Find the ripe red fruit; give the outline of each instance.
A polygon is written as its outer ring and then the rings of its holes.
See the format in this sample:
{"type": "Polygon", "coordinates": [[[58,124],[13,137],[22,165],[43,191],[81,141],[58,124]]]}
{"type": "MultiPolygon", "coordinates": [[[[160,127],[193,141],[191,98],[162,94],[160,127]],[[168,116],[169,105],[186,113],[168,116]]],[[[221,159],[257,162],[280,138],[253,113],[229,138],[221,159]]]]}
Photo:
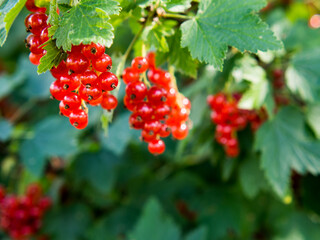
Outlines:
{"type": "Polygon", "coordinates": [[[88,115],[84,110],[80,109],[73,111],[70,115],[69,120],[72,126],[73,126],[78,129],[84,129],[88,124],[88,115]]]}
{"type": "Polygon", "coordinates": [[[152,69],[156,68],[156,57],[154,52],[149,52],[146,57],[147,60],[149,65],[149,68],[152,69]]]}
{"type": "Polygon", "coordinates": [[[33,34],[31,34],[27,37],[26,42],[26,47],[29,48],[30,51],[35,54],[41,54],[43,53],[43,49],[39,46],[42,44],[41,41],[40,37],[33,34]]]}
{"type": "Polygon", "coordinates": [[[161,138],[165,138],[169,136],[171,132],[171,130],[168,125],[164,124],[161,126],[161,129],[159,133],[161,138]]]}
{"type": "Polygon", "coordinates": [[[75,76],[64,75],[59,78],[59,79],[62,86],[64,90],[66,90],[70,92],[76,90],[80,85],[80,80],[75,76]]]}
{"type": "Polygon", "coordinates": [[[103,72],[105,72],[111,70],[112,66],[112,61],[111,57],[107,54],[103,54],[98,58],[96,58],[92,59],[92,63],[93,67],[96,71],[103,72]]]}
{"type": "Polygon", "coordinates": [[[142,82],[132,82],[128,84],[126,88],[126,95],[130,97],[130,99],[137,101],[142,100],[146,97],[147,93],[147,89],[146,85],[142,82]]]}
{"type": "Polygon", "coordinates": [[[181,123],[183,124],[177,125],[172,127],[172,136],[176,139],[181,140],[186,138],[188,134],[189,130],[186,124],[185,123],[181,123]]]}
{"type": "Polygon", "coordinates": [[[71,52],[67,58],[66,63],[67,68],[71,70],[75,73],[82,73],[87,70],[87,69],[89,66],[89,61],[84,55],[79,52],[71,52]]]}
{"type": "Polygon", "coordinates": [[[115,109],[118,103],[118,101],[116,97],[114,95],[108,94],[105,93],[104,95],[103,93],[103,97],[101,103],[101,107],[105,109],[110,111],[111,110],[115,109]]]}
{"type": "Polygon", "coordinates": [[[46,8],[40,8],[36,6],[34,0],[27,0],[25,5],[28,10],[32,12],[40,12],[44,13],[46,12],[46,8]]]}
{"type": "Polygon", "coordinates": [[[129,111],[133,111],[135,107],[136,106],[134,101],[129,98],[131,97],[125,96],[124,99],[124,103],[125,109],[126,107],[129,111]]]}
{"type": "Polygon", "coordinates": [[[93,100],[97,100],[102,94],[102,93],[101,89],[97,86],[92,86],[89,88],[87,88],[82,85],[81,85],[79,89],[79,94],[81,98],[87,102],[89,102],[93,100]]]}
{"type": "Polygon", "coordinates": [[[149,103],[144,102],[140,102],[135,106],[134,111],[143,121],[145,121],[150,120],[152,116],[153,110],[149,103]]]}
{"type": "Polygon", "coordinates": [[[47,27],[47,21],[48,17],[46,14],[42,13],[32,13],[27,17],[25,21],[25,25],[27,29],[28,32],[31,32],[36,35],[40,36],[42,30],[46,27],[47,27]]]}
{"type": "Polygon", "coordinates": [[[157,105],[154,110],[154,115],[156,119],[160,120],[164,120],[168,117],[170,113],[170,109],[168,105],[164,104],[160,105],[157,105]]]}
{"type": "Polygon", "coordinates": [[[65,103],[63,104],[69,107],[67,108],[76,109],[74,108],[79,108],[81,105],[81,99],[79,95],[75,93],[74,93],[70,92],[72,93],[67,94],[64,98],[62,102],[65,103]]]}
{"type": "Polygon", "coordinates": [[[82,52],[87,58],[91,59],[98,58],[102,56],[103,53],[104,55],[105,50],[105,46],[98,43],[92,43],[88,45],[84,45],[82,48],[82,52]]]}
{"type": "Polygon", "coordinates": [[[61,61],[59,65],[57,67],[53,67],[50,71],[53,77],[58,79],[59,78],[63,75],[67,75],[68,73],[68,69],[67,69],[65,61],[61,61]]]}
{"type": "Polygon", "coordinates": [[[44,56],[41,54],[35,54],[31,52],[29,55],[29,59],[31,63],[35,65],[39,65],[40,63],[40,59],[44,56]]]}
{"type": "Polygon", "coordinates": [[[42,43],[44,43],[48,41],[49,39],[48,33],[48,29],[49,27],[48,26],[46,27],[41,31],[40,38],[42,43]]]}
{"type": "Polygon", "coordinates": [[[129,122],[130,127],[134,128],[135,129],[142,129],[144,126],[144,122],[140,116],[139,117],[137,113],[134,113],[130,115],[129,122]]]}
{"type": "Polygon", "coordinates": [[[162,129],[162,123],[161,125],[160,121],[154,120],[149,121],[145,122],[144,126],[144,130],[148,132],[159,133],[162,129]]]}
{"type": "Polygon", "coordinates": [[[123,73],[122,78],[125,84],[127,84],[131,82],[139,81],[140,75],[139,73],[132,68],[126,68],[123,73]]]}
{"type": "Polygon", "coordinates": [[[167,91],[164,89],[160,87],[156,86],[152,86],[148,91],[147,98],[148,96],[148,101],[155,105],[162,104],[162,103],[166,102],[167,98],[167,91]]]}
{"type": "Polygon", "coordinates": [[[162,154],[165,150],[165,142],[164,144],[163,140],[159,139],[160,140],[155,140],[151,141],[148,145],[148,149],[150,153],[155,154],[162,154]]]}
{"type": "Polygon", "coordinates": [[[65,90],[63,88],[59,80],[57,80],[53,82],[50,87],[50,92],[53,98],[58,100],[61,101],[62,101],[65,95],[69,93],[65,90]]]}
{"type": "Polygon", "coordinates": [[[148,69],[149,65],[147,59],[143,57],[137,57],[133,59],[131,65],[133,70],[137,71],[138,73],[142,73],[146,71],[148,69]]]}
{"type": "Polygon", "coordinates": [[[99,76],[98,80],[101,84],[101,89],[104,91],[111,91],[115,89],[118,85],[118,79],[116,75],[110,72],[104,72],[99,76]]]}
{"type": "Polygon", "coordinates": [[[157,140],[157,133],[156,133],[152,131],[148,131],[144,129],[143,129],[141,133],[141,139],[145,142],[151,142],[155,140],[157,140]]]}
{"type": "Polygon", "coordinates": [[[98,77],[96,73],[94,71],[90,70],[86,70],[86,71],[82,73],[77,75],[76,77],[79,78],[82,84],[87,87],[90,87],[97,84],[98,82],[98,77]]]}
{"type": "Polygon", "coordinates": [[[66,117],[69,117],[74,110],[64,103],[64,101],[61,101],[59,104],[59,106],[60,114],[66,117]]]}

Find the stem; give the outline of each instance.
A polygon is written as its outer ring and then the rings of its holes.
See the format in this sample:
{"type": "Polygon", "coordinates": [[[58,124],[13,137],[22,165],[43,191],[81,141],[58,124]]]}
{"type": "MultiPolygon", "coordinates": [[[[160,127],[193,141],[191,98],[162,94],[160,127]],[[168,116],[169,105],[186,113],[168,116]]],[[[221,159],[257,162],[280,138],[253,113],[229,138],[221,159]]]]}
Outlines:
{"type": "Polygon", "coordinates": [[[116,74],[118,78],[121,77],[122,72],[123,72],[126,61],[134,45],[142,33],[146,25],[144,24],[136,35],[131,42],[125,53],[122,58],[122,59],[117,68],[116,74]]]}
{"type": "Polygon", "coordinates": [[[171,13],[163,13],[165,14],[161,15],[162,17],[167,18],[183,19],[187,20],[192,19],[192,17],[184,15],[171,13]]]}

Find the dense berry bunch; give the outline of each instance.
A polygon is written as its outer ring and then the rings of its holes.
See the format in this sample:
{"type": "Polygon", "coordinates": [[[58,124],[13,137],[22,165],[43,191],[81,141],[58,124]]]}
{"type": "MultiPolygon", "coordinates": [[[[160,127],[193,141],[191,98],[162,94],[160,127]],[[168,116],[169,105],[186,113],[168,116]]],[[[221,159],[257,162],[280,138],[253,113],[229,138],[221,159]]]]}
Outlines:
{"type": "Polygon", "coordinates": [[[45,212],[47,211],[51,204],[51,200],[47,197],[43,196],[41,187],[36,184],[32,184],[27,188],[25,195],[22,196],[6,195],[4,188],[0,187],[0,226],[13,240],[31,239],[32,236],[36,235],[40,228],[42,223],[42,218],[45,212]]]}
{"type": "Polygon", "coordinates": [[[50,85],[50,91],[53,98],[60,101],[60,114],[69,118],[71,124],[78,129],[82,129],[86,127],[88,123],[88,113],[85,105],[86,103],[93,106],[101,105],[101,107],[109,111],[115,109],[117,105],[117,98],[109,93],[118,86],[118,79],[115,74],[111,73],[112,61],[111,57],[105,53],[105,46],[98,44],[92,43],[88,45],[73,46],[67,57],[66,61],[62,61],[58,66],[51,69],[51,74],[57,79],[50,85]]]}
{"type": "Polygon", "coordinates": [[[240,152],[239,143],[237,137],[237,131],[244,129],[248,123],[251,123],[251,127],[253,131],[257,130],[266,118],[266,113],[262,109],[259,112],[239,109],[237,105],[241,97],[241,95],[236,94],[228,98],[225,94],[221,93],[216,94],[208,96],[207,101],[209,105],[212,110],[211,116],[211,120],[217,125],[216,130],[215,138],[219,144],[223,145],[226,153],[230,157],[237,157],[240,152]]]}
{"type": "Polygon", "coordinates": [[[154,53],[149,53],[147,57],[136,57],[132,62],[131,67],[126,68],[123,73],[123,81],[127,84],[126,89],[126,94],[124,98],[124,102],[127,109],[133,112],[130,117],[129,122],[132,128],[142,130],[141,134],[142,140],[148,143],[148,149],[151,154],[162,154],[165,150],[165,144],[161,138],[166,138],[171,134],[176,139],[180,140],[185,138],[188,134],[189,129],[188,122],[191,106],[190,100],[177,91],[177,87],[171,74],[155,66],[155,57],[154,53]]]}
{"type": "Polygon", "coordinates": [[[29,58],[31,62],[36,65],[39,65],[41,57],[45,55],[46,51],[43,49],[42,44],[49,40],[48,33],[48,29],[49,27],[47,23],[48,16],[45,13],[47,8],[40,8],[36,7],[33,0],[28,0],[26,3],[26,8],[33,13],[27,16],[25,20],[25,24],[27,31],[32,33],[27,37],[25,41],[26,45],[30,50],[29,58]]]}
{"type": "MultiPolygon", "coordinates": [[[[105,46],[98,44],[92,43],[87,45],[81,44],[77,46],[72,46],[71,52],[67,52],[67,56],[66,60],[61,61],[59,65],[51,69],[51,73],[56,80],[50,85],[50,92],[53,98],[61,101],[59,106],[61,115],[68,117],[72,125],[78,129],[84,129],[88,123],[88,110],[86,107],[86,103],[94,106],[101,105],[101,107],[109,111],[115,109],[117,105],[117,99],[112,95],[109,92],[115,89],[118,85],[118,79],[114,74],[110,72],[112,65],[112,60],[110,56],[105,53],[105,46]]],[[[43,8],[39,8],[34,5],[34,0],[28,0],[26,6],[29,10],[35,12],[26,17],[25,24],[28,31],[33,33],[26,38],[26,45],[31,51],[29,58],[32,63],[38,65],[42,56],[46,53],[42,48],[42,44],[49,40],[48,33],[47,15],[44,13],[47,9],[43,8]]]]}

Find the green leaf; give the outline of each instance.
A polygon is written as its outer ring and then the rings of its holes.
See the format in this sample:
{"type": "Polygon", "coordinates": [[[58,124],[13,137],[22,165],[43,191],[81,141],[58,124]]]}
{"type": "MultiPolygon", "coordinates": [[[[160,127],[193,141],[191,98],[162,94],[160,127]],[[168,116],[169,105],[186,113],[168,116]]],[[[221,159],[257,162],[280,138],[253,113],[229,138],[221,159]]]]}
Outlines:
{"type": "Polygon", "coordinates": [[[284,197],[288,190],[290,178],[291,170],[294,170],[302,174],[309,172],[313,174],[316,174],[320,172],[320,142],[316,142],[309,139],[304,127],[304,120],[303,116],[299,111],[292,107],[287,107],[280,110],[273,120],[267,122],[258,130],[256,142],[256,148],[262,151],[261,162],[262,168],[265,172],[267,178],[278,195],[284,197]]]}
{"type": "Polygon", "coordinates": [[[146,204],[144,208],[143,212],[140,218],[131,235],[130,239],[145,240],[150,240],[151,235],[153,240],[164,240],[162,239],[179,240],[180,238],[180,231],[178,227],[163,211],[157,199],[151,198],[146,204]]]}
{"type": "Polygon", "coordinates": [[[309,106],[308,105],[307,114],[306,112],[307,121],[310,126],[318,139],[320,139],[320,123],[319,125],[320,119],[320,105],[318,104],[313,104],[309,106]]]}
{"type": "Polygon", "coordinates": [[[223,60],[225,59],[228,46],[234,46],[242,52],[247,51],[257,53],[258,50],[263,51],[280,49],[283,45],[276,38],[272,32],[268,27],[255,13],[265,5],[266,1],[256,0],[239,1],[237,0],[205,0],[200,2],[199,10],[196,16],[181,25],[182,35],[182,39],[181,43],[182,47],[188,47],[191,53],[192,57],[213,65],[222,71],[223,60]]]}
{"type": "Polygon", "coordinates": [[[38,67],[38,74],[40,74],[46,72],[46,71],[51,69],[54,66],[58,66],[61,61],[64,57],[64,53],[56,47],[55,42],[51,40],[49,40],[49,41],[44,44],[46,44],[43,48],[47,51],[45,55],[40,59],[40,64],[38,67]]]}
{"type": "Polygon", "coordinates": [[[251,157],[241,164],[239,171],[239,178],[241,186],[245,195],[249,198],[254,198],[258,194],[260,190],[264,189],[267,187],[267,183],[262,170],[260,168],[259,164],[260,164],[259,160],[255,157],[251,157]]]}
{"type": "Polygon", "coordinates": [[[204,226],[200,226],[200,227],[196,229],[190,233],[185,237],[185,240],[207,240],[208,231],[206,227],[204,226]]]}
{"type": "Polygon", "coordinates": [[[46,157],[53,156],[66,156],[73,153],[77,152],[77,143],[76,136],[80,133],[69,124],[68,119],[61,117],[57,116],[55,117],[50,117],[37,124],[34,129],[34,135],[31,139],[23,141],[19,150],[20,157],[22,162],[27,169],[33,174],[37,176],[41,175],[44,169],[46,162],[46,157]]]}
{"type": "Polygon", "coordinates": [[[13,128],[10,122],[7,122],[9,121],[2,119],[4,120],[0,120],[0,141],[5,141],[9,139],[12,132],[13,128]]]}
{"type": "Polygon", "coordinates": [[[76,240],[80,239],[84,236],[85,232],[91,221],[91,217],[89,208],[85,205],[80,204],[74,204],[70,206],[63,207],[59,209],[55,209],[55,211],[51,211],[47,216],[43,228],[45,233],[51,236],[53,240],[76,240]]]}
{"type": "Polygon", "coordinates": [[[26,0],[2,0],[0,3],[0,47],[2,47],[6,40],[9,31],[15,19],[18,15],[24,6],[26,2],[26,0]]]}
{"type": "Polygon", "coordinates": [[[139,136],[139,132],[135,130],[129,128],[128,124],[128,120],[130,115],[129,113],[125,113],[125,114],[120,115],[112,124],[109,128],[108,133],[108,137],[106,136],[102,133],[101,136],[101,140],[104,147],[112,152],[117,156],[121,155],[127,146],[131,139],[138,138],[139,136]]]}
{"type": "Polygon", "coordinates": [[[163,52],[168,52],[169,50],[169,46],[167,41],[167,37],[171,36],[175,33],[173,28],[177,23],[176,21],[172,21],[168,20],[169,21],[158,22],[154,22],[149,26],[147,26],[144,30],[142,34],[142,40],[146,43],[151,47],[155,47],[158,51],[163,52]]]}
{"type": "Polygon", "coordinates": [[[78,45],[81,43],[88,44],[92,42],[103,44],[107,47],[111,47],[114,37],[113,30],[113,26],[108,22],[111,15],[119,14],[120,10],[119,3],[113,0],[83,0],[62,15],[59,26],[53,36],[56,40],[57,48],[62,47],[66,51],[71,49],[71,45],[78,45]]]}
{"type": "Polygon", "coordinates": [[[191,7],[191,0],[162,0],[162,1],[164,4],[166,9],[171,12],[183,12],[191,7]]]}
{"type": "Polygon", "coordinates": [[[164,59],[168,59],[169,64],[174,66],[177,70],[186,75],[196,78],[197,74],[198,62],[191,57],[190,53],[187,48],[181,48],[180,44],[181,40],[181,32],[177,31],[174,36],[168,38],[169,51],[164,53],[160,51],[157,55],[157,60],[158,58],[162,60],[164,59]]]}
{"type": "Polygon", "coordinates": [[[80,155],[74,163],[74,177],[80,180],[83,180],[88,182],[94,187],[102,193],[108,193],[112,189],[116,175],[115,167],[119,164],[119,159],[112,153],[108,151],[101,151],[97,153],[85,153],[80,155]]]}
{"type": "Polygon", "coordinates": [[[320,91],[320,70],[319,66],[320,58],[320,47],[304,51],[295,55],[291,61],[290,65],[287,70],[285,75],[288,88],[294,93],[298,94],[301,98],[307,101],[320,101],[319,97],[320,91]]]}

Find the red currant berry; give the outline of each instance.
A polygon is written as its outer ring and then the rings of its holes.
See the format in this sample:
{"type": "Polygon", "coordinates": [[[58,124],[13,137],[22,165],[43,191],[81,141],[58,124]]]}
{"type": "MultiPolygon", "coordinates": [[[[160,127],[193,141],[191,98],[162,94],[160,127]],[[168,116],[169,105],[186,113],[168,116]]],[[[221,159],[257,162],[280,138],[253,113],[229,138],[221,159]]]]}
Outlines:
{"type": "Polygon", "coordinates": [[[46,12],[46,8],[40,8],[36,6],[34,0],[27,0],[25,5],[28,10],[32,12],[40,12],[44,13],[46,12]]]}
{"type": "Polygon", "coordinates": [[[189,130],[186,124],[185,123],[181,123],[183,124],[177,125],[172,127],[172,134],[175,139],[180,140],[185,139],[187,137],[189,130]]]}
{"type": "Polygon", "coordinates": [[[49,39],[48,33],[48,29],[49,27],[48,26],[46,27],[41,31],[40,38],[42,43],[44,43],[48,41],[49,39]]]}
{"type": "Polygon", "coordinates": [[[40,59],[44,56],[41,54],[35,54],[31,52],[29,55],[29,59],[31,63],[35,65],[39,65],[40,63],[40,59]]]}
{"type": "Polygon", "coordinates": [[[72,76],[66,75],[64,75],[60,77],[60,82],[63,88],[64,89],[69,91],[70,92],[76,90],[80,85],[80,81],[77,77],[76,75],[72,76]]]}
{"type": "Polygon", "coordinates": [[[97,106],[101,104],[103,97],[103,95],[101,95],[98,99],[94,100],[92,100],[88,103],[92,106],[97,106]]]}
{"type": "Polygon", "coordinates": [[[42,13],[32,13],[34,14],[30,14],[26,19],[25,24],[28,32],[32,32],[34,34],[38,36],[40,36],[42,30],[46,27],[47,27],[47,21],[48,17],[46,14],[42,13]]]}
{"type": "Polygon", "coordinates": [[[157,139],[157,135],[156,133],[152,131],[148,131],[144,129],[143,129],[141,133],[141,139],[145,142],[149,142],[153,141],[157,139]]]}
{"type": "Polygon", "coordinates": [[[143,57],[137,57],[133,59],[131,65],[133,70],[137,71],[138,73],[142,73],[146,71],[148,69],[149,65],[147,59],[143,57]]]}
{"type": "Polygon", "coordinates": [[[147,121],[147,120],[151,119],[153,111],[153,109],[148,103],[144,102],[138,102],[134,109],[135,114],[136,112],[138,116],[142,118],[143,121],[147,121]]]}
{"type": "Polygon", "coordinates": [[[43,49],[40,47],[41,43],[41,41],[40,37],[33,34],[32,34],[28,36],[26,40],[26,45],[30,50],[32,53],[37,54],[41,54],[43,53],[43,49]]]}
{"type": "Polygon", "coordinates": [[[61,61],[59,65],[57,67],[53,67],[50,71],[53,77],[57,79],[59,79],[61,76],[69,74],[68,73],[68,69],[67,69],[65,61],[61,61]]]}
{"type": "Polygon", "coordinates": [[[112,61],[111,57],[107,54],[101,54],[103,55],[98,58],[96,58],[92,59],[92,63],[93,67],[96,71],[103,72],[107,72],[105,71],[111,70],[112,66],[112,61]]]}
{"type": "Polygon", "coordinates": [[[146,57],[146,58],[148,62],[148,64],[151,69],[155,69],[156,67],[156,57],[154,52],[149,52],[146,57]]]}
{"type": "Polygon", "coordinates": [[[66,64],[67,68],[71,70],[75,73],[82,73],[87,70],[87,69],[89,66],[89,61],[84,55],[79,52],[74,52],[69,55],[66,61],[66,64]]]}
{"type": "Polygon", "coordinates": [[[122,78],[125,84],[127,84],[131,82],[139,81],[140,75],[139,73],[132,68],[126,68],[123,73],[122,78]]]}
{"type": "Polygon", "coordinates": [[[81,99],[78,94],[74,93],[70,92],[72,93],[67,94],[64,98],[62,102],[64,103],[64,105],[71,109],[76,109],[80,107],[81,105],[81,99]]]}
{"type": "Polygon", "coordinates": [[[98,77],[97,75],[94,71],[90,70],[87,70],[83,73],[79,74],[76,76],[75,77],[79,78],[81,83],[88,88],[92,86],[97,85],[98,81],[98,77]]]}
{"type": "Polygon", "coordinates": [[[84,129],[88,124],[88,114],[83,110],[79,110],[81,109],[73,111],[70,115],[69,120],[72,126],[73,126],[78,129],[84,129]]]}
{"type": "Polygon", "coordinates": [[[160,87],[156,86],[152,86],[148,91],[147,98],[148,96],[148,101],[155,105],[161,104],[165,102],[166,102],[167,98],[167,91],[164,89],[160,87]]]}
{"type": "Polygon", "coordinates": [[[103,94],[103,98],[101,102],[101,107],[109,111],[115,109],[118,103],[117,98],[114,96],[110,94],[103,94]]]}
{"type": "Polygon", "coordinates": [[[102,93],[101,89],[97,86],[92,86],[89,88],[84,87],[86,86],[81,85],[79,89],[79,94],[81,98],[87,102],[89,102],[93,100],[97,100],[102,94],[102,93]]]}
{"type": "Polygon", "coordinates": [[[155,107],[154,111],[154,115],[156,119],[160,120],[164,120],[168,117],[170,113],[170,109],[168,105],[164,104],[160,105],[159,105],[155,107]]]}
{"type": "Polygon", "coordinates": [[[161,138],[165,138],[169,136],[171,132],[171,131],[168,125],[164,124],[161,126],[161,129],[159,133],[161,138]]]}
{"type": "Polygon", "coordinates": [[[84,45],[82,48],[82,52],[87,58],[92,59],[98,58],[102,56],[103,53],[104,55],[105,50],[105,46],[98,43],[92,43],[88,45],[84,45]]]}
{"type": "Polygon", "coordinates": [[[131,97],[125,96],[124,99],[124,103],[125,109],[126,107],[129,111],[133,111],[136,105],[134,101],[129,98],[131,97]]]}
{"type": "Polygon", "coordinates": [[[133,115],[132,113],[129,119],[129,123],[130,127],[131,127],[135,129],[142,129],[144,127],[144,123],[141,117],[140,116],[139,117],[137,113],[133,113],[133,115]]]}
{"type": "Polygon", "coordinates": [[[162,154],[165,150],[165,142],[164,144],[163,140],[159,139],[160,140],[155,140],[151,142],[148,144],[148,148],[149,152],[156,155],[157,154],[162,154]]]}
{"type": "Polygon", "coordinates": [[[69,93],[65,90],[64,89],[59,80],[57,80],[53,82],[50,87],[50,92],[53,98],[57,100],[61,101],[63,100],[65,95],[69,93]]]}
{"type": "Polygon", "coordinates": [[[149,121],[145,122],[144,129],[144,130],[148,132],[159,133],[162,129],[162,125],[159,121],[155,120],[151,120],[153,121],[149,121]]]}
{"type": "Polygon", "coordinates": [[[71,113],[75,110],[71,108],[62,101],[59,104],[60,115],[67,117],[70,117],[71,113]]]}
{"type": "Polygon", "coordinates": [[[111,91],[115,89],[118,85],[118,79],[116,75],[110,72],[104,72],[99,76],[98,80],[101,84],[101,89],[104,91],[111,91]]]}
{"type": "Polygon", "coordinates": [[[146,85],[142,82],[132,82],[128,84],[126,88],[126,93],[130,98],[131,99],[137,101],[142,100],[146,97],[147,93],[147,89],[146,85]]]}

